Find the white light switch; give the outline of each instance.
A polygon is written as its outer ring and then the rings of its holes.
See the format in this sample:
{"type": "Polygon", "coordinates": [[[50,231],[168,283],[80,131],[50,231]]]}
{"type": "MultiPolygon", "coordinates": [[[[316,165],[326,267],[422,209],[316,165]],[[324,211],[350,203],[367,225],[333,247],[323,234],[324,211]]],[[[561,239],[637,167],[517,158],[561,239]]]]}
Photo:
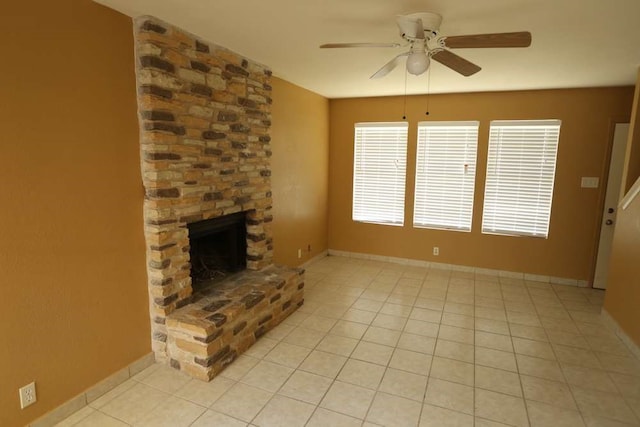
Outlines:
{"type": "Polygon", "coordinates": [[[597,177],[582,177],[581,180],[581,187],[584,188],[598,188],[599,184],[599,178],[597,177]]]}

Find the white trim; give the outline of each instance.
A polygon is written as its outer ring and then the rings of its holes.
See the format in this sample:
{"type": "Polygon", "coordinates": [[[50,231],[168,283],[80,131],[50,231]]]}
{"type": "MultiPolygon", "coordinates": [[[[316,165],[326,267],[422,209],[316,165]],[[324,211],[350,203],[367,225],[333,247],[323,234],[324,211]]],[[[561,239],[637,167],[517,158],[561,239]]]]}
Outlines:
{"type": "Polygon", "coordinates": [[[52,426],[62,421],[74,413],[85,407],[91,402],[108,392],[151,365],[155,362],[154,353],[148,353],[148,354],[130,364],[126,367],[116,372],[103,380],[92,386],[84,392],[72,398],[29,424],[32,427],[45,427],[52,426]]]}
{"type": "Polygon", "coordinates": [[[498,276],[501,277],[517,279],[524,280],[524,273],[520,272],[515,272],[499,270],[498,272],[498,276]]]}
{"type": "Polygon", "coordinates": [[[328,256],[339,256],[343,257],[378,261],[383,262],[389,262],[404,265],[408,265],[426,268],[464,272],[510,278],[546,283],[579,287],[589,287],[589,283],[584,280],[554,277],[525,273],[483,268],[463,265],[432,262],[428,261],[386,256],[329,249],[328,256]]]}
{"type": "Polygon", "coordinates": [[[615,333],[623,342],[628,348],[633,355],[638,359],[640,359],[640,345],[636,344],[626,333],[620,326],[617,322],[607,311],[603,306],[601,311],[601,315],[606,325],[612,329],[615,333]]]}
{"type": "Polygon", "coordinates": [[[30,424],[28,425],[31,427],[47,427],[55,425],[83,408],[87,405],[85,394],[83,393],[67,401],[30,424]]]}
{"type": "Polygon", "coordinates": [[[640,177],[639,177],[624,197],[621,201],[620,204],[622,210],[625,210],[632,202],[640,192],[640,177]]]}
{"type": "Polygon", "coordinates": [[[85,391],[84,395],[85,393],[87,403],[91,403],[117,386],[125,381],[130,378],[129,368],[125,367],[101,381],[96,384],[89,389],[85,391]]]}
{"type": "Polygon", "coordinates": [[[542,282],[546,283],[550,283],[550,276],[540,275],[531,274],[525,273],[524,275],[524,279],[528,281],[542,282]]]}
{"type": "Polygon", "coordinates": [[[328,255],[328,250],[324,250],[312,258],[306,261],[298,267],[301,268],[305,269],[307,268],[311,265],[323,258],[327,257],[328,255]]]}
{"type": "Polygon", "coordinates": [[[549,283],[554,284],[563,285],[574,286],[578,286],[578,280],[576,279],[563,278],[555,277],[550,277],[549,279],[549,283]]]}
{"type": "Polygon", "coordinates": [[[560,127],[562,121],[558,119],[547,119],[545,120],[493,120],[489,123],[493,126],[498,127],[520,128],[523,129],[528,129],[535,126],[542,127],[560,127]]]}

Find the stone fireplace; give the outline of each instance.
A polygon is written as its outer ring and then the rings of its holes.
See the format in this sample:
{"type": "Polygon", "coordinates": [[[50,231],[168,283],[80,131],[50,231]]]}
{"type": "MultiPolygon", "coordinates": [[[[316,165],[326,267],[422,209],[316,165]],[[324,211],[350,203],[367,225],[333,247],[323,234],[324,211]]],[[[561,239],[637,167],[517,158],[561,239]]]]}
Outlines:
{"type": "Polygon", "coordinates": [[[135,22],[136,64],[141,151],[141,165],[145,194],[144,212],[149,284],[152,345],[156,358],[199,378],[210,379],[262,335],[303,303],[303,271],[273,266],[273,254],[270,175],[271,73],[267,68],[220,47],[203,41],[153,17],[139,17],[135,22]]]}

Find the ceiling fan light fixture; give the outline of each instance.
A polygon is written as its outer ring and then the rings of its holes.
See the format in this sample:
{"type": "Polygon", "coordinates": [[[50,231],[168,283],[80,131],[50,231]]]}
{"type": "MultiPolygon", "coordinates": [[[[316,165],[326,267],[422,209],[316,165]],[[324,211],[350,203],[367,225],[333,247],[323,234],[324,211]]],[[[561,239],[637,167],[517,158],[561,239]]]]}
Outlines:
{"type": "MultiPolygon", "coordinates": [[[[409,73],[418,76],[424,73],[429,69],[431,56],[437,62],[466,77],[473,75],[481,70],[479,66],[453,53],[450,49],[465,48],[506,48],[529,47],[531,43],[531,33],[527,31],[503,33],[472,34],[468,35],[448,36],[440,35],[439,28],[443,17],[439,14],[425,12],[397,16],[396,22],[402,38],[409,49],[397,55],[369,78],[376,79],[386,76],[406,59],[406,68],[409,73]]],[[[401,47],[399,43],[336,43],[322,44],[320,48],[387,47],[401,47]]]]}
{"type": "Polygon", "coordinates": [[[408,56],[406,65],[408,73],[415,75],[420,75],[426,71],[429,68],[430,62],[429,56],[424,52],[414,52],[408,56]]]}

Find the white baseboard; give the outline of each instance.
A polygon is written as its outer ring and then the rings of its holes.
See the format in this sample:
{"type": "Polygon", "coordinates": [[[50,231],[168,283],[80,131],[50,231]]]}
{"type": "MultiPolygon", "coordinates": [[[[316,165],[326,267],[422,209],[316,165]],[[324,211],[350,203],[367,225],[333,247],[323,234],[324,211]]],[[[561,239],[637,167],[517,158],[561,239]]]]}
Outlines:
{"type": "Polygon", "coordinates": [[[84,392],[72,398],[66,402],[29,424],[32,427],[47,427],[55,425],[90,403],[119,385],[154,363],[155,360],[153,352],[148,354],[137,360],[91,387],[84,392]]]}
{"type": "Polygon", "coordinates": [[[329,256],[339,256],[353,258],[395,263],[405,265],[444,270],[470,272],[481,274],[491,275],[554,284],[582,287],[589,287],[588,281],[576,279],[562,278],[532,274],[527,273],[506,271],[453,264],[449,264],[427,261],[362,253],[343,251],[332,249],[328,249],[329,256]]]}
{"type": "Polygon", "coordinates": [[[306,261],[302,264],[301,263],[300,268],[304,268],[305,269],[309,267],[311,265],[323,258],[327,257],[329,253],[328,254],[328,250],[326,250],[321,252],[312,258],[306,261]]]}
{"type": "Polygon", "coordinates": [[[605,308],[602,308],[601,315],[607,326],[610,327],[629,349],[636,358],[640,359],[640,346],[633,341],[620,326],[614,318],[609,314],[605,308]]]}

